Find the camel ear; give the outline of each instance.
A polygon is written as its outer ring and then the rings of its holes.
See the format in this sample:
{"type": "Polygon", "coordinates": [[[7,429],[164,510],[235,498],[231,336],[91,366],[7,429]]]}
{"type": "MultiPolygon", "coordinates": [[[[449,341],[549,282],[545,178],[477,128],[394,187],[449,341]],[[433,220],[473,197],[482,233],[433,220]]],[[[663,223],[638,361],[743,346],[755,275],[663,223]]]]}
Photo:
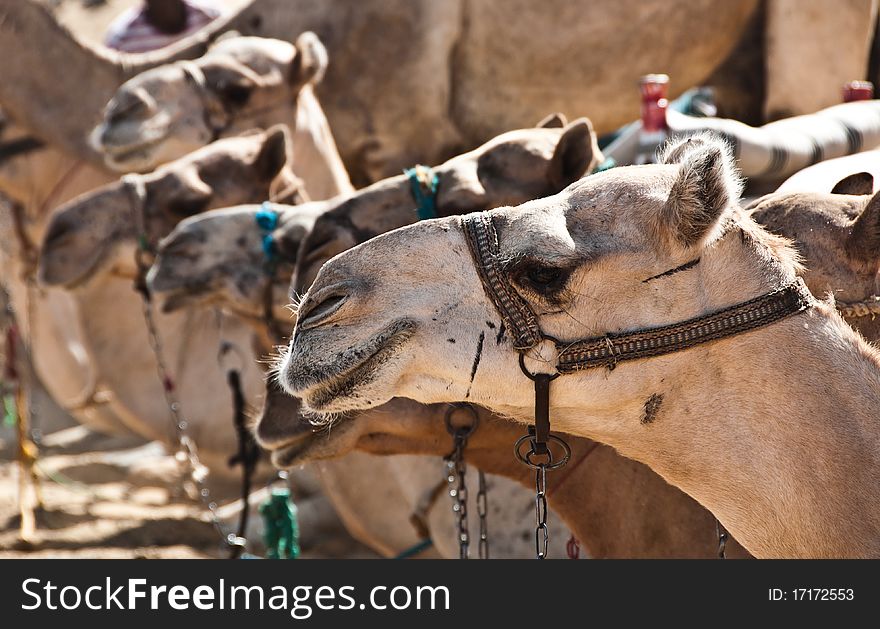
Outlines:
{"type": "Polygon", "coordinates": [[[602,158],[591,122],[586,118],[579,118],[565,127],[549,165],[548,174],[548,180],[555,191],[560,191],[570,184],[579,179],[593,168],[602,158]]]}
{"type": "Polygon", "coordinates": [[[668,142],[660,149],[658,157],[658,163],[665,164],[681,164],[683,159],[688,153],[701,146],[705,146],[713,140],[705,135],[693,135],[691,136],[678,137],[668,142]]]}
{"type": "Polygon", "coordinates": [[[283,125],[276,125],[266,131],[263,143],[253,163],[254,170],[261,181],[271,181],[276,177],[288,162],[289,156],[288,150],[290,143],[287,128],[283,125]]]}
{"type": "Polygon", "coordinates": [[[295,56],[292,62],[289,79],[290,84],[298,88],[310,83],[315,85],[321,81],[328,65],[328,54],[326,48],[314,32],[304,32],[297,39],[295,43],[295,56]]]}
{"type": "MultiPolygon", "coordinates": [[[[673,148],[675,163],[680,164],[679,171],[668,198],[663,207],[660,218],[662,227],[673,235],[674,240],[688,248],[698,244],[731,206],[739,199],[742,183],[735,169],[734,162],[727,144],[719,140],[704,137],[688,139],[673,148]]],[[[665,151],[663,157],[669,157],[665,151]]]]}
{"type": "Polygon", "coordinates": [[[869,195],[873,193],[874,183],[873,176],[867,172],[859,172],[848,176],[838,182],[831,191],[832,194],[857,195],[869,195]]]}
{"type": "Polygon", "coordinates": [[[563,113],[557,112],[558,113],[553,113],[547,116],[537,123],[536,128],[562,128],[566,126],[567,122],[567,118],[563,113]]]}
{"type": "Polygon", "coordinates": [[[880,191],[869,200],[865,208],[858,217],[853,224],[852,231],[846,243],[847,252],[853,258],[871,263],[877,263],[880,259],[880,191]]]}

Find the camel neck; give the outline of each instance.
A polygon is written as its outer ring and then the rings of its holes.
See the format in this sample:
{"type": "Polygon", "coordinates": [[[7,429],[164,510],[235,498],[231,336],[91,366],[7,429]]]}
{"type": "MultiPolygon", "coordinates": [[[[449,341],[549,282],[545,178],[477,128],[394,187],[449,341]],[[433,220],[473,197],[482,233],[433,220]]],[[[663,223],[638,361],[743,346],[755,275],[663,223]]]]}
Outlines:
{"type": "MultiPolygon", "coordinates": [[[[622,454],[643,462],[712,511],[743,545],[758,556],[866,556],[880,555],[880,475],[875,457],[880,448],[880,430],[873,413],[880,403],[880,367],[875,353],[826,306],[817,306],[811,311],[749,333],[685,352],[663,365],[651,360],[631,367],[621,365],[607,381],[610,387],[619,379],[634,378],[630,370],[641,370],[641,390],[629,389],[628,398],[603,411],[603,434],[587,433],[617,448],[622,454]],[[644,402],[655,394],[663,398],[659,411],[646,421],[644,402]]],[[[572,427],[584,418],[563,410],[556,416],[572,427]]]]}
{"type": "MultiPolygon", "coordinates": [[[[557,379],[551,388],[554,428],[610,444],[625,456],[641,461],[713,512],[736,538],[757,557],[880,556],[880,471],[876,454],[880,449],[880,427],[873,411],[880,406],[880,357],[827,305],[818,303],[806,311],[761,328],[662,357],[623,363],[612,371],[589,370],[557,379]]],[[[746,225],[744,230],[734,230],[706,250],[698,267],[667,280],[676,302],[670,323],[699,313],[722,309],[770,291],[791,280],[792,266],[774,262],[788,254],[783,250],[767,255],[777,243],[746,225]]]]}
{"type": "Polygon", "coordinates": [[[149,68],[184,58],[193,58],[205,52],[209,40],[228,26],[234,15],[219,19],[204,28],[199,37],[189,38],[161,50],[140,54],[118,54],[108,49],[91,47],[80,41],[56,20],[49,8],[38,2],[16,2],[13,8],[0,8],[0,59],[15,59],[15,63],[0,63],[0,100],[13,119],[42,139],[98,166],[103,167],[102,156],[89,144],[88,137],[98,120],[99,113],[123,81],[149,68]]]}

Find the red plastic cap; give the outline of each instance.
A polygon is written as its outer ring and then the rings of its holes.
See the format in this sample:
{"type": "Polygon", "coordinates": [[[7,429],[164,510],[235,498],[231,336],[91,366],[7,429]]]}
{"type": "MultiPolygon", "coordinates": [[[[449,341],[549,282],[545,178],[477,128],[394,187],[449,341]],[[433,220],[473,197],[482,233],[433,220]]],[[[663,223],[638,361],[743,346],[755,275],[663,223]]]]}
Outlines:
{"type": "Polygon", "coordinates": [[[849,102],[867,100],[872,100],[874,97],[874,88],[873,83],[866,81],[850,81],[843,86],[842,92],[843,102],[849,102]]]}
{"type": "Polygon", "coordinates": [[[666,111],[668,104],[667,96],[669,80],[669,76],[665,74],[649,74],[642,77],[639,82],[639,87],[641,94],[641,118],[644,131],[660,131],[667,129],[666,118],[666,111]]]}

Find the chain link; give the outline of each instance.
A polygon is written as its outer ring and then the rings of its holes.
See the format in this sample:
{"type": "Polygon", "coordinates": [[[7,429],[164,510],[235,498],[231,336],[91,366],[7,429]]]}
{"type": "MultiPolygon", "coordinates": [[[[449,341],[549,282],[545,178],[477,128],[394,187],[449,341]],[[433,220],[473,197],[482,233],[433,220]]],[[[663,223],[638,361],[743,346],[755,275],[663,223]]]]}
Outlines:
{"type": "MultiPolygon", "coordinates": [[[[455,404],[450,406],[445,417],[446,427],[453,439],[453,451],[445,458],[446,466],[446,478],[449,488],[449,494],[452,500],[452,508],[458,524],[458,537],[461,559],[469,559],[470,539],[468,517],[466,476],[467,468],[464,459],[464,452],[468,439],[476,428],[479,421],[479,417],[473,407],[467,404],[455,404]],[[452,420],[456,410],[467,410],[470,414],[470,419],[466,424],[454,426],[452,420]]],[[[480,525],[479,556],[484,559],[489,557],[487,518],[488,498],[484,474],[480,472],[477,506],[480,525]]]]}
{"type": "Polygon", "coordinates": [[[726,545],[729,539],[729,534],[725,528],[716,517],[715,523],[716,525],[716,531],[718,542],[718,559],[726,559],[726,545]]]}
{"type": "MultiPolygon", "coordinates": [[[[131,208],[139,236],[135,257],[137,272],[134,286],[141,298],[143,315],[147,329],[149,343],[156,362],[157,374],[161,384],[173,431],[171,437],[176,441],[178,448],[174,455],[186,490],[194,491],[209,513],[211,522],[225,546],[244,546],[247,540],[232,533],[228,534],[224,531],[217,512],[218,506],[206,484],[208,469],[199,458],[196,444],[187,432],[188,424],[181,414],[181,405],[176,396],[174,382],[167,367],[164,350],[153,313],[151,296],[145,279],[150,266],[145,258],[153,251],[146,229],[143,213],[145,191],[143,182],[138,175],[127,175],[122,178],[131,198],[131,208]]],[[[242,508],[249,508],[246,503],[242,508]]]]}
{"type": "Polygon", "coordinates": [[[462,447],[457,443],[452,457],[447,463],[448,472],[447,479],[449,486],[449,494],[453,502],[452,509],[458,520],[458,538],[460,549],[460,559],[468,559],[470,541],[468,521],[466,475],[466,466],[462,457],[462,447]]]}
{"type": "Polygon", "coordinates": [[[547,522],[546,477],[546,465],[543,463],[536,465],[535,489],[536,488],[535,504],[536,518],[535,541],[536,555],[538,559],[546,559],[548,551],[549,533],[547,522]]]}
{"type": "Polygon", "coordinates": [[[477,507],[480,527],[479,550],[479,559],[489,559],[488,530],[487,520],[488,508],[488,499],[485,473],[479,469],[478,478],[478,482],[477,507]]]}

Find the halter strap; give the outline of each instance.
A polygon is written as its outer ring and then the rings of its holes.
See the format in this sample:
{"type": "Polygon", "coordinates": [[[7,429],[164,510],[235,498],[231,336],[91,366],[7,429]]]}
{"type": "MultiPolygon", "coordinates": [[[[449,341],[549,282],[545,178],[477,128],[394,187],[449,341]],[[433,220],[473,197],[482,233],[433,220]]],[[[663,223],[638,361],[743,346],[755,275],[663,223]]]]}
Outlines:
{"type": "Polygon", "coordinates": [[[847,319],[851,319],[880,316],[880,296],[876,295],[871,295],[862,301],[852,302],[836,302],[836,308],[843,318],[847,319]]]}
{"type": "Polygon", "coordinates": [[[729,337],[765,326],[807,309],[813,305],[813,299],[802,279],[798,278],[788,285],[766,294],[719,311],[690,319],[679,323],[627,333],[586,339],[565,345],[559,354],[557,368],[560,373],[570,373],[580,370],[601,367],[613,368],[620,362],[658,356],[685,350],[695,346],[729,337]]]}
{"type": "Polygon", "coordinates": [[[721,310],[669,325],[617,334],[610,334],[569,342],[561,342],[544,334],[532,309],[511,284],[507,274],[500,266],[500,247],[492,217],[487,212],[462,216],[461,221],[472,256],[485,291],[514,339],[514,348],[522,354],[548,339],[557,347],[557,373],[566,374],[580,370],[601,367],[612,368],[621,362],[652,357],[685,350],[698,345],[729,337],[767,325],[807,309],[814,304],[814,299],[800,278],[783,287],[766,294],[721,310]]]}
{"type": "Polygon", "coordinates": [[[178,63],[185,75],[197,88],[204,107],[203,117],[205,124],[212,134],[211,142],[216,141],[228,125],[228,116],[225,108],[218,98],[208,86],[206,77],[203,71],[194,61],[183,60],[178,63]]]}
{"type": "Polygon", "coordinates": [[[263,203],[255,216],[255,221],[262,233],[262,248],[268,268],[277,260],[277,253],[275,249],[274,238],[272,232],[277,228],[278,220],[278,212],[274,210],[268,201],[263,203]]]}
{"type": "Polygon", "coordinates": [[[461,220],[472,257],[484,288],[499,313],[506,328],[513,337],[514,349],[521,352],[526,351],[536,346],[544,339],[537,318],[529,305],[511,285],[504,270],[500,266],[500,248],[494,223],[490,215],[481,212],[463,216],[461,220]]]}
{"type": "Polygon", "coordinates": [[[417,204],[417,215],[419,220],[424,220],[436,218],[436,201],[439,184],[439,176],[428,166],[418,165],[413,168],[407,169],[404,172],[410,183],[412,195],[417,204]]]}

